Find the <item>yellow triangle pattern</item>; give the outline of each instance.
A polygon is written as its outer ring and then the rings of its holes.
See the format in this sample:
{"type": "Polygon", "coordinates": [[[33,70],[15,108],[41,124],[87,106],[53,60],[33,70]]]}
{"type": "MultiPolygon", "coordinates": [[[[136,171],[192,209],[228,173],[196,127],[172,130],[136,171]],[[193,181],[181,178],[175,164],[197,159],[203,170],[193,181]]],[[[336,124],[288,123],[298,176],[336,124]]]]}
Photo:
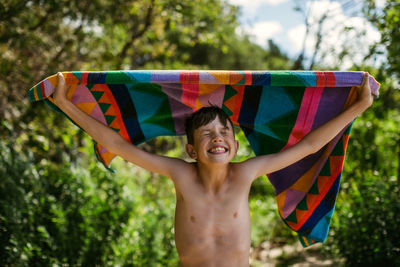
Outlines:
{"type": "Polygon", "coordinates": [[[302,192],[307,193],[311,185],[311,184],[313,177],[314,173],[315,174],[318,163],[318,161],[316,165],[315,163],[314,166],[303,174],[290,188],[290,189],[294,189],[302,192]]]}
{"type": "Polygon", "coordinates": [[[200,96],[209,94],[211,93],[220,87],[222,86],[219,84],[199,84],[199,94],[200,96]]]}
{"type": "Polygon", "coordinates": [[[96,107],[97,103],[98,102],[93,102],[89,103],[80,103],[76,105],[76,106],[87,114],[90,115],[94,108],[96,107]]]}
{"type": "Polygon", "coordinates": [[[276,200],[278,207],[278,211],[279,211],[282,218],[284,217],[283,213],[283,209],[286,197],[286,194],[287,190],[284,191],[280,193],[281,194],[276,195],[276,200]]]}
{"type": "Polygon", "coordinates": [[[71,100],[77,88],[77,85],[75,84],[73,85],[71,85],[68,91],[66,96],[68,100],[71,100]]]}

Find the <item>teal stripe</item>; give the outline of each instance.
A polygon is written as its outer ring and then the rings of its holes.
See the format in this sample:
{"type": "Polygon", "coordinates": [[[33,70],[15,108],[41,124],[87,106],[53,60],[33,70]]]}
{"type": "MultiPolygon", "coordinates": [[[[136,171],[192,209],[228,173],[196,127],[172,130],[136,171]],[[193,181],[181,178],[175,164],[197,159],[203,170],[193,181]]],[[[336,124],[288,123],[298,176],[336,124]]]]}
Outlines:
{"type": "Polygon", "coordinates": [[[30,102],[35,102],[36,100],[34,96],[34,88],[31,88],[28,93],[29,98],[30,102]]]}
{"type": "Polygon", "coordinates": [[[37,83],[36,89],[39,100],[42,100],[43,98],[40,87],[40,82],[38,85],[37,83]]]}
{"type": "Polygon", "coordinates": [[[78,72],[73,72],[73,74],[79,81],[80,84],[82,72],[80,71],[78,72]]]}
{"type": "Polygon", "coordinates": [[[245,83],[245,72],[243,71],[238,71],[239,74],[243,75],[243,77],[240,81],[235,84],[239,85],[244,85],[245,83]]]}

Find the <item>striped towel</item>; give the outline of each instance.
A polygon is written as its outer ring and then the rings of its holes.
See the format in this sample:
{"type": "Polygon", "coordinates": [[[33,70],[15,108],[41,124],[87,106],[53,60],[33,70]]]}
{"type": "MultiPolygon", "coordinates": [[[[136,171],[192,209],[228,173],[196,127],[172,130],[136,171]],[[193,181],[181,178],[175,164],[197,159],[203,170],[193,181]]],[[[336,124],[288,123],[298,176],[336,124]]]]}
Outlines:
{"type": "MultiPolygon", "coordinates": [[[[83,111],[118,132],[124,139],[133,144],[138,144],[158,136],[184,135],[183,121],[186,116],[204,106],[213,105],[221,107],[230,117],[235,125],[242,129],[256,155],[275,153],[296,143],[309,132],[337,115],[356,100],[357,96],[354,86],[361,85],[363,72],[272,71],[155,71],[121,71],[63,72],[67,84],[71,86],[67,97],[83,111]]],[[[352,123],[329,143],[317,152],[279,171],[267,175],[274,188],[279,214],[288,227],[297,232],[301,243],[305,247],[326,239],[337,196],[347,146],[352,123]]],[[[52,94],[57,83],[57,75],[52,75],[29,90],[29,97],[31,101],[43,100],[54,109],[60,111],[53,103],[52,94]]],[[[99,160],[107,167],[115,155],[109,152],[99,144],[95,144],[95,150],[99,160]]],[[[379,84],[370,76],[370,84],[373,95],[378,96],[379,84]]]]}

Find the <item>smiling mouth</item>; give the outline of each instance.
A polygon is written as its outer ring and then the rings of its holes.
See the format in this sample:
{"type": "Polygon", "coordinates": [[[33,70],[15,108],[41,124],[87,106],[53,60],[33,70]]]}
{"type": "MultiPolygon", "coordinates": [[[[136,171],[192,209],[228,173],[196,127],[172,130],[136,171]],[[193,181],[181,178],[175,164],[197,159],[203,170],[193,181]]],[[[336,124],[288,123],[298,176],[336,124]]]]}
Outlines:
{"type": "Polygon", "coordinates": [[[228,150],[227,148],[220,146],[216,146],[218,147],[213,147],[208,150],[209,153],[216,154],[226,153],[228,150]]]}

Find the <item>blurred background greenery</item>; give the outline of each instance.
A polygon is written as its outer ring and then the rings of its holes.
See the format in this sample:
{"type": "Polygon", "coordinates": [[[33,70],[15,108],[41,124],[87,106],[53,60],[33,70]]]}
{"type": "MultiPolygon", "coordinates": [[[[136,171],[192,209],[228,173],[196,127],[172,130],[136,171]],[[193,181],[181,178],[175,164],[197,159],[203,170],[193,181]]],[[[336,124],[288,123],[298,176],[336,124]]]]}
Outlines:
{"type": "MultiPolygon", "coordinates": [[[[175,199],[173,184],[163,177],[146,172],[117,159],[111,166],[119,171],[115,174],[109,172],[94,159],[90,138],[62,116],[52,111],[42,103],[29,103],[26,90],[42,79],[59,71],[79,70],[154,69],[306,69],[300,58],[294,59],[285,55],[275,43],[268,41],[268,47],[261,47],[253,43],[248,35],[238,33],[238,8],[222,0],[101,0],[17,1],[5,0],[0,3],[0,266],[178,266],[178,257],[174,245],[173,224],[175,199]]],[[[352,131],[336,209],[327,241],[318,251],[340,264],[351,266],[400,265],[400,167],[400,96],[398,91],[400,71],[400,0],[387,0],[383,9],[377,9],[373,0],[364,2],[363,13],[381,33],[382,40],[370,48],[369,58],[381,54],[384,46],[386,60],[378,66],[355,65],[350,69],[368,71],[381,82],[381,95],[370,109],[357,119],[352,131]]],[[[255,252],[265,241],[275,246],[297,243],[295,234],[289,231],[278,216],[272,187],[264,176],[255,182],[251,191],[250,202],[252,222],[252,246],[255,252]]],[[[154,139],[143,145],[143,149],[166,155],[184,158],[183,137],[154,139]]],[[[242,146],[235,161],[250,157],[252,153],[242,133],[237,131],[242,146]]],[[[312,69],[341,69],[340,66],[326,66],[313,61],[312,69]]],[[[291,262],[282,255],[281,262],[291,262]]]]}

